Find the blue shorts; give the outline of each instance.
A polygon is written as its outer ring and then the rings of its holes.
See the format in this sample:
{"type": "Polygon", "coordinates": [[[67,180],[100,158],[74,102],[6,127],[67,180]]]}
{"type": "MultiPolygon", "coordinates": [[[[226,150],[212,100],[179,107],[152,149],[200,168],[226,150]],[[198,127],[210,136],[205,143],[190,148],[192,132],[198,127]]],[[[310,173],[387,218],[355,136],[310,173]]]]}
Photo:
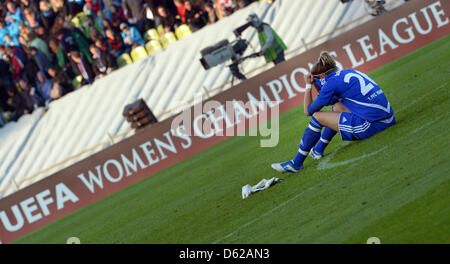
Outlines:
{"type": "Polygon", "coordinates": [[[389,127],[395,124],[396,122],[394,115],[387,119],[374,122],[370,122],[359,117],[351,113],[346,112],[342,112],[340,116],[339,123],[339,129],[342,139],[342,140],[349,141],[359,140],[368,138],[379,132],[384,130],[389,127]]]}

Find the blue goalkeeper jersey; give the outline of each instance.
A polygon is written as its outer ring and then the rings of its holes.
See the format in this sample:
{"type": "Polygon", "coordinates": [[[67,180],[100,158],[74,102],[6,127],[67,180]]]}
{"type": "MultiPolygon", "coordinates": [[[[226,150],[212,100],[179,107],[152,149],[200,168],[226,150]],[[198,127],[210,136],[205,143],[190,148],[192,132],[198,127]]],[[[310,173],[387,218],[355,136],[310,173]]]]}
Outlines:
{"type": "Polygon", "coordinates": [[[320,110],[325,106],[332,105],[338,101],[342,103],[354,114],[370,122],[373,122],[390,118],[394,113],[385,95],[378,85],[368,76],[361,72],[351,69],[344,69],[344,70],[333,72],[323,79],[313,81],[321,88],[318,96],[314,102],[309,106],[308,111],[310,115],[320,110]]]}

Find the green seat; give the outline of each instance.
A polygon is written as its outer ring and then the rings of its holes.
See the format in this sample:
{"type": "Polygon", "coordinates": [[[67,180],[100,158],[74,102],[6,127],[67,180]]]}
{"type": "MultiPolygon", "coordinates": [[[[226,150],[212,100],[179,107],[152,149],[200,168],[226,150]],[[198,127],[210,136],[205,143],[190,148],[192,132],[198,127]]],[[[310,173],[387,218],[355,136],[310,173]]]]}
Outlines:
{"type": "Polygon", "coordinates": [[[81,85],[82,81],[82,77],[83,76],[79,75],[77,76],[72,80],[72,84],[74,89],[78,89],[81,85]]]}
{"type": "Polygon", "coordinates": [[[141,46],[137,46],[132,50],[130,54],[131,54],[131,58],[132,58],[134,62],[136,62],[142,59],[147,57],[148,56],[147,52],[145,48],[141,46]]]}
{"type": "Polygon", "coordinates": [[[192,32],[188,25],[184,24],[182,24],[176,29],[175,33],[177,38],[180,39],[181,39],[187,36],[192,34],[192,32]]]}
{"type": "Polygon", "coordinates": [[[145,47],[149,56],[152,56],[155,52],[163,49],[160,42],[156,40],[151,40],[146,43],[145,47]]]}
{"type": "Polygon", "coordinates": [[[77,14],[76,13],[75,17],[78,18],[81,25],[85,25],[84,24],[86,21],[86,14],[83,12],[81,12],[77,14]]]}
{"type": "Polygon", "coordinates": [[[74,26],[78,28],[85,34],[87,33],[86,30],[85,26],[86,24],[86,15],[84,12],[80,12],[73,17],[71,21],[74,26]]]}
{"type": "Polygon", "coordinates": [[[132,59],[129,54],[125,53],[124,53],[117,58],[117,63],[119,67],[122,67],[128,65],[126,64],[130,64],[133,63],[132,59]]]}

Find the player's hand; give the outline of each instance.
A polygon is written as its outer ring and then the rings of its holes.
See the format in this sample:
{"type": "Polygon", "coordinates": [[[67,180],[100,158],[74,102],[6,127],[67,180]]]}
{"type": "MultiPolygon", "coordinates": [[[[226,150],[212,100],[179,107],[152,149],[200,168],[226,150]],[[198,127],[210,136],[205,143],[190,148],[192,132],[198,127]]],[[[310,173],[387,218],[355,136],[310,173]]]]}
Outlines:
{"type": "Polygon", "coordinates": [[[305,77],[305,82],[308,84],[312,84],[314,79],[312,75],[310,74],[312,73],[308,73],[305,77]]]}

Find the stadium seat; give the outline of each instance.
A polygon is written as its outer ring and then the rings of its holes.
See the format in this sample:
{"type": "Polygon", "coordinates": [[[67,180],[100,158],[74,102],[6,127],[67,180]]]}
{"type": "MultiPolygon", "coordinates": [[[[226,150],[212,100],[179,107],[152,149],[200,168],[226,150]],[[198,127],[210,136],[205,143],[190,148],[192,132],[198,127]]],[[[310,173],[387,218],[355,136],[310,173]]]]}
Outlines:
{"type": "Polygon", "coordinates": [[[165,33],[160,40],[163,48],[166,49],[172,43],[177,41],[175,34],[172,32],[167,32],[169,33],[165,33]]]}
{"type": "Polygon", "coordinates": [[[147,31],[144,35],[144,37],[147,41],[150,40],[159,40],[160,36],[158,32],[155,28],[152,28],[148,30],[147,31]]]}
{"type": "Polygon", "coordinates": [[[81,12],[77,14],[72,18],[72,21],[71,21],[74,26],[78,28],[85,34],[87,33],[86,30],[85,26],[86,20],[86,14],[83,12],[81,12]]]}
{"type": "Polygon", "coordinates": [[[182,24],[176,29],[175,33],[177,38],[180,39],[181,39],[187,36],[192,34],[192,32],[188,25],[184,24],[182,24]]]}
{"type": "Polygon", "coordinates": [[[129,64],[133,63],[132,59],[129,54],[125,53],[124,53],[117,58],[117,63],[119,67],[122,67],[128,64],[129,64]]]}
{"type": "Polygon", "coordinates": [[[134,62],[136,62],[142,59],[147,57],[148,55],[146,49],[142,46],[137,46],[132,50],[130,54],[131,54],[131,58],[132,58],[134,62]]]}
{"type": "Polygon", "coordinates": [[[78,17],[74,17],[74,19],[73,17],[71,21],[72,23],[75,27],[79,27],[80,25],[80,21],[78,17]]]}
{"type": "Polygon", "coordinates": [[[84,24],[86,21],[86,14],[83,12],[78,13],[75,17],[78,17],[81,24],[84,24]]]}
{"type": "Polygon", "coordinates": [[[160,42],[156,40],[151,40],[146,43],[145,47],[149,56],[152,56],[156,51],[161,50],[163,49],[160,42]]]}
{"type": "Polygon", "coordinates": [[[82,77],[83,76],[79,75],[77,76],[72,80],[72,84],[74,89],[78,89],[80,86],[82,82],[82,77]]]}
{"type": "Polygon", "coordinates": [[[164,29],[162,25],[161,24],[157,27],[157,31],[161,37],[162,36],[164,35],[164,29]]]}

